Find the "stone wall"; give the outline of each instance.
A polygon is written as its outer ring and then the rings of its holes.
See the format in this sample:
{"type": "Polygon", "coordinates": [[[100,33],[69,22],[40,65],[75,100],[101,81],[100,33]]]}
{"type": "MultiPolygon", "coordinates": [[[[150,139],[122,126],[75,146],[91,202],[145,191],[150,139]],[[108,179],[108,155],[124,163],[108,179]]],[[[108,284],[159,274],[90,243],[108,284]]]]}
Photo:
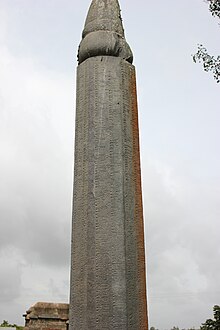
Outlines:
{"type": "Polygon", "coordinates": [[[59,303],[49,303],[39,302],[34,305],[24,314],[25,320],[25,326],[24,330],[66,330],[68,325],[67,323],[69,316],[69,304],[59,303]]]}

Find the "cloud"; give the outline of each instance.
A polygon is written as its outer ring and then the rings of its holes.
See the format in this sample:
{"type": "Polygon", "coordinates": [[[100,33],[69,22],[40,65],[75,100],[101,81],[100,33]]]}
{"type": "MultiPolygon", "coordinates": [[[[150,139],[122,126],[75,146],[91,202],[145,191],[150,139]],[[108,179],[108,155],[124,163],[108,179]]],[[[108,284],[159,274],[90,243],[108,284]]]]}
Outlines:
{"type": "Polygon", "coordinates": [[[7,33],[7,15],[5,11],[1,8],[0,9],[0,44],[3,44],[5,41],[7,33]]]}
{"type": "Polygon", "coordinates": [[[198,320],[204,321],[205,311],[212,310],[212,306],[218,302],[219,291],[216,285],[220,271],[219,261],[218,239],[219,204],[218,199],[219,182],[211,182],[208,186],[208,180],[195,182],[195,178],[186,175],[180,168],[179,172],[167,165],[152,159],[144,159],[145,166],[143,170],[146,214],[145,219],[147,246],[148,284],[149,290],[150,324],[160,328],[169,327],[170,322],[181,327],[199,326],[198,320]],[[187,318],[181,318],[181,313],[186,314],[187,318]],[[161,313],[158,319],[158,309],[161,313]]]}
{"type": "Polygon", "coordinates": [[[73,137],[74,126],[73,109],[74,102],[73,93],[73,77],[54,71],[49,70],[24,54],[17,57],[10,49],[7,43],[7,13],[0,10],[0,66],[1,70],[0,91],[0,149],[1,153],[0,174],[0,260],[1,264],[0,285],[0,319],[6,318],[8,314],[7,310],[10,303],[11,315],[9,321],[21,323],[21,311],[24,312],[32,298],[34,303],[47,288],[46,296],[42,295],[42,299],[46,298],[52,300],[68,299],[69,257],[71,214],[72,175],[73,137]],[[42,287],[38,286],[40,278],[42,287]]]}
{"type": "Polygon", "coordinates": [[[6,304],[8,305],[13,302],[16,298],[18,298],[21,292],[21,260],[18,260],[17,256],[16,251],[13,251],[13,249],[8,249],[6,250],[1,250],[0,257],[1,270],[0,275],[0,305],[2,304],[6,304]]]}
{"type": "MultiPolygon", "coordinates": [[[[132,8],[129,21],[133,22],[134,12],[138,18],[144,12],[144,19],[139,21],[138,31],[144,31],[147,42],[143,44],[143,33],[138,33],[131,23],[129,35],[135,48],[136,59],[143,59],[138,68],[139,82],[141,123],[143,128],[142,169],[147,245],[149,312],[151,325],[164,329],[176,325],[184,328],[198,325],[211,315],[213,305],[219,302],[219,291],[218,287],[220,270],[219,255],[219,170],[218,141],[218,108],[217,89],[212,80],[206,84],[206,76],[201,70],[198,78],[190,58],[192,44],[201,36],[197,33],[203,28],[210,42],[217,45],[216,39],[210,38],[210,27],[206,28],[204,24],[198,25],[194,19],[201,5],[175,2],[175,14],[170,22],[164,12],[170,14],[173,10],[173,3],[162,5],[158,13],[156,2],[145,6],[145,0],[142,6],[126,2],[125,8],[132,8]],[[189,13],[186,28],[183,11],[189,13]],[[161,47],[161,25],[164,29],[161,47]],[[177,38],[182,47],[175,47],[177,38]],[[190,36],[182,34],[192,29],[190,36]],[[183,17],[179,21],[178,9],[183,17]],[[173,24],[178,28],[174,32],[173,24]]],[[[0,298],[0,319],[7,319],[11,322],[23,323],[21,317],[25,310],[37,301],[68,301],[69,289],[69,259],[71,212],[73,140],[74,124],[74,74],[58,72],[54,64],[60,60],[52,58],[56,51],[65,52],[64,39],[72,47],[72,40],[78,36],[74,25],[65,27],[64,20],[54,31],[51,20],[47,21],[47,14],[38,3],[34,11],[34,28],[29,31],[24,43],[22,34],[31,23],[31,12],[36,3],[31,1],[26,15],[27,2],[23,0],[22,17],[13,12],[14,5],[7,12],[3,10],[6,1],[0,4],[0,186],[0,298]],[[30,16],[22,28],[13,34],[24,17],[30,16]],[[43,39],[47,24],[51,24],[48,38],[43,39]],[[40,61],[46,55],[47,67],[40,61]],[[32,44],[33,32],[38,41],[32,44]],[[38,23],[39,17],[44,23],[43,28],[38,23]],[[27,39],[29,50],[24,49],[27,39]],[[15,53],[17,45],[20,52],[15,53]],[[64,33],[68,30],[71,37],[64,33]],[[19,16],[19,24],[15,20],[19,16]],[[46,50],[48,43],[51,48],[46,50]],[[8,36],[10,28],[10,43],[8,36]]],[[[67,10],[70,14],[68,24],[78,18],[71,16],[77,11],[67,2],[65,7],[65,21],[67,10]]],[[[70,62],[61,61],[60,68],[69,68],[70,62]]],[[[87,6],[80,3],[76,10],[84,12],[87,6]]],[[[54,17],[61,17],[60,12],[53,12],[54,17]]],[[[201,17],[209,16],[205,9],[201,17]]]]}

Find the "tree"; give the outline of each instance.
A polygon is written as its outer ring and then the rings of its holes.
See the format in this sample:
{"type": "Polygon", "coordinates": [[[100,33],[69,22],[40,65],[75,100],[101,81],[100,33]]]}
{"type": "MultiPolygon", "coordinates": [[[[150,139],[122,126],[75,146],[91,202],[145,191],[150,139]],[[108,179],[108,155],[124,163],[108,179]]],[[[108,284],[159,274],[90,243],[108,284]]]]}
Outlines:
{"type": "MultiPolygon", "coordinates": [[[[195,63],[198,62],[203,64],[203,67],[206,72],[210,71],[213,72],[214,79],[219,83],[220,81],[220,55],[215,58],[214,56],[209,55],[209,54],[206,48],[201,44],[198,47],[197,54],[193,55],[193,59],[195,63]]],[[[220,18],[220,0],[206,0],[207,3],[209,3],[209,10],[213,16],[218,18],[219,20],[220,18]]]]}
{"type": "Polygon", "coordinates": [[[7,320],[3,320],[2,325],[1,323],[0,327],[10,327],[10,326],[7,320]]]}
{"type": "Polygon", "coordinates": [[[200,328],[202,330],[220,330],[220,306],[216,305],[213,307],[214,319],[215,320],[209,319],[207,319],[205,323],[204,322],[200,328]]]}
{"type": "Polygon", "coordinates": [[[13,327],[17,329],[15,330],[23,330],[24,327],[16,325],[17,324],[11,324],[6,320],[2,320],[4,321],[0,324],[0,328],[3,327],[13,327]]]}
{"type": "Polygon", "coordinates": [[[217,56],[217,58],[214,58],[214,56],[209,55],[206,48],[201,44],[202,45],[198,45],[198,50],[196,54],[194,56],[193,54],[193,59],[196,64],[197,60],[200,64],[202,61],[203,67],[206,72],[211,71],[213,72],[213,75],[217,82],[218,84],[220,81],[220,56],[217,56]]]}
{"type": "Polygon", "coordinates": [[[220,1],[218,0],[207,0],[205,1],[209,3],[209,9],[213,16],[218,16],[216,17],[220,18],[220,1]]]}

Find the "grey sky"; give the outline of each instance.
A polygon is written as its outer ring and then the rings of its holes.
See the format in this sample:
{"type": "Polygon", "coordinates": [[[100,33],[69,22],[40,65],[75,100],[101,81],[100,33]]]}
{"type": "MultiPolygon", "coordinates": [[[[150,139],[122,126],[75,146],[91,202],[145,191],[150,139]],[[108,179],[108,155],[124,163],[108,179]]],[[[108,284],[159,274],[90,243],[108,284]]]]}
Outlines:
{"type": "MultiPolygon", "coordinates": [[[[141,139],[142,174],[147,245],[148,295],[150,324],[162,330],[177,325],[182,328],[200,325],[206,318],[211,317],[213,304],[220,304],[220,253],[219,240],[220,222],[220,153],[220,115],[219,111],[220,97],[220,85],[216,84],[211,75],[203,72],[202,68],[192,62],[191,54],[196,51],[196,43],[203,43],[213,55],[220,53],[219,43],[220,29],[217,22],[208,11],[208,5],[201,0],[133,1],[120,0],[122,15],[127,39],[132,48],[137,72],[141,139]]],[[[69,266],[72,184],[76,54],[90,0],[0,0],[0,147],[1,153],[0,176],[0,321],[6,319],[11,322],[23,323],[21,315],[36,301],[55,301],[67,302],[69,293],[69,266]]]]}

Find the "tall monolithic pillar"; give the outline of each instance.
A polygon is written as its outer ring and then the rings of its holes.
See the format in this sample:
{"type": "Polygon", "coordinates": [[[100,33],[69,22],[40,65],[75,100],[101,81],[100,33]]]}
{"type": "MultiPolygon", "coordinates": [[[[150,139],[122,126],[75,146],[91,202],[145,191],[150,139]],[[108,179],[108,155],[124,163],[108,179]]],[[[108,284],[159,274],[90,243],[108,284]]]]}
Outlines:
{"type": "Polygon", "coordinates": [[[88,13],[78,55],[76,116],[73,215],[70,310],[70,330],[148,330],[147,315],[145,265],[143,218],[141,184],[138,121],[135,68],[132,64],[133,55],[125,39],[120,13],[119,5],[117,0],[93,0],[88,13]]]}

